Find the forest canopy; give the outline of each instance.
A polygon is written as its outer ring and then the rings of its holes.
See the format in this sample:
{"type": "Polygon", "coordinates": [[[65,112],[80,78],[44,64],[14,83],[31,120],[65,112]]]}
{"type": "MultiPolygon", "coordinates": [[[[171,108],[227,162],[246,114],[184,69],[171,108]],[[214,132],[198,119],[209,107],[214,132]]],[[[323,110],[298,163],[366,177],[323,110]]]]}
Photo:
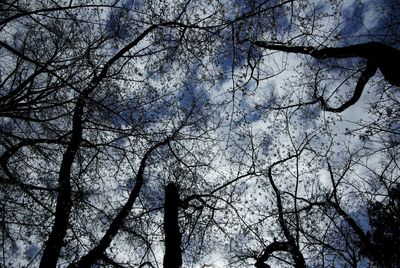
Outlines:
{"type": "Polygon", "coordinates": [[[395,0],[162,0],[98,0],[94,1],[6,0],[0,3],[0,265],[6,267],[257,267],[398,267],[400,230],[400,124],[400,2],[395,0]]]}

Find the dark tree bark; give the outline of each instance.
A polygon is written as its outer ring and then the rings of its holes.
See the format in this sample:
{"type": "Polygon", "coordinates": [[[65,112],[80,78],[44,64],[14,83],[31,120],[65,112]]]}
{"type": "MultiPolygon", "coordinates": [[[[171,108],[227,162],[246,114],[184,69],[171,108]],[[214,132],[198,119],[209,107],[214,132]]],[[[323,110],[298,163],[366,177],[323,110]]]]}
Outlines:
{"type": "Polygon", "coordinates": [[[340,206],[340,202],[337,193],[337,185],[334,179],[334,175],[330,164],[328,161],[328,168],[330,173],[330,177],[333,188],[332,195],[333,201],[329,197],[326,203],[336,210],[337,213],[344,219],[354,232],[357,236],[360,241],[360,247],[363,251],[368,252],[377,252],[378,250],[372,242],[369,237],[355,220],[340,206]]]}
{"type": "Polygon", "coordinates": [[[276,252],[277,251],[283,251],[290,252],[289,247],[290,249],[290,246],[288,242],[282,242],[274,241],[265,248],[263,253],[257,260],[255,264],[255,267],[258,268],[267,268],[271,267],[267,264],[264,263],[268,260],[272,253],[276,252]]]}
{"type": "Polygon", "coordinates": [[[325,48],[319,49],[309,46],[310,47],[298,46],[290,46],[266,42],[260,41],[255,41],[254,45],[264,48],[286,52],[290,53],[307,54],[317,59],[340,58],[344,58],[361,57],[369,60],[378,67],[388,82],[396,86],[400,86],[400,76],[398,70],[400,59],[400,50],[397,49],[383,43],[373,42],[334,48],[325,48]]]}
{"type": "Polygon", "coordinates": [[[165,245],[164,266],[166,268],[178,268],[182,266],[181,235],[179,229],[178,216],[179,200],[180,202],[179,194],[177,186],[173,183],[169,183],[166,188],[165,193],[164,220],[165,245]]]}
{"type": "Polygon", "coordinates": [[[287,223],[284,218],[284,211],[282,198],[281,193],[276,185],[272,175],[272,169],[276,166],[280,164],[293,158],[297,157],[301,154],[301,150],[298,154],[290,156],[274,163],[268,168],[267,176],[276,196],[276,200],[278,212],[278,221],[282,230],[287,241],[283,242],[279,242],[275,241],[265,248],[263,254],[257,260],[254,267],[261,268],[268,268],[269,266],[265,263],[273,252],[279,251],[283,251],[288,252],[291,256],[294,262],[294,266],[297,268],[306,268],[306,263],[303,255],[300,250],[296,238],[292,234],[287,223]]]}
{"type": "Polygon", "coordinates": [[[40,263],[40,268],[56,267],[65,235],[67,231],[72,204],[71,195],[71,185],[70,180],[71,168],[76,154],[81,142],[82,136],[82,124],[83,108],[85,104],[85,99],[79,98],[74,111],[72,136],[68,147],[63,156],[58,180],[59,188],[57,200],[54,225],[53,225],[52,230],[46,244],[40,263]]]}
{"type": "Polygon", "coordinates": [[[322,96],[318,97],[318,99],[320,103],[323,110],[333,112],[339,113],[342,112],[351,106],[357,103],[357,101],[361,98],[364,88],[368,81],[376,72],[377,68],[375,64],[374,64],[369,60],[365,69],[359,78],[352,97],[343,104],[338,107],[330,107],[327,102],[326,102],[322,96]]]}
{"type": "MultiPolygon", "coordinates": [[[[40,264],[40,268],[56,267],[63,241],[67,231],[69,222],[69,217],[72,206],[70,177],[71,169],[76,154],[79,149],[82,138],[83,128],[83,111],[88,97],[97,87],[106,76],[111,66],[127,52],[135,46],[151,32],[159,26],[153,24],[130,43],[119,51],[112,57],[106,63],[99,74],[94,76],[91,81],[89,87],[82,91],[77,100],[73,114],[72,127],[72,135],[66,152],[64,153],[58,179],[59,187],[59,192],[57,200],[54,224],[43,253],[40,264]]],[[[72,264],[72,267],[89,267],[100,258],[102,254],[109,245],[123,223],[140,191],[143,181],[143,174],[147,158],[158,147],[167,143],[169,140],[159,143],[154,146],[147,152],[142,160],[136,180],[136,184],[127,202],[120,212],[119,212],[99,244],[80,260],[76,263],[72,264]]]]}
{"type": "Polygon", "coordinates": [[[289,53],[306,54],[318,59],[339,58],[351,58],[358,57],[368,59],[367,64],[358,81],[352,97],[338,108],[330,107],[322,97],[316,97],[321,104],[322,109],[333,112],[342,112],[357,102],[361,96],[365,86],[371,77],[375,74],[378,67],[386,80],[393,85],[400,86],[400,74],[398,70],[400,59],[400,50],[397,49],[382,43],[372,42],[335,48],[323,48],[319,49],[309,46],[290,46],[279,44],[260,41],[256,41],[252,44],[256,46],[272,50],[281,51],[289,53]]]}
{"type": "Polygon", "coordinates": [[[136,182],[134,187],[130,194],[128,199],[117,215],[113,220],[108,229],[98,244],[77,262],[70,265],[69,267],[78,268],[88,268],[92,266],[95,262],[103,257],[105,251],[108,247],[112,241],[115,236],[121,228],[126,218],[131,210],[136,199],[139,195],[141,189],[143,185],[144,177],[144,173],[146,165],[147,160],[153,151],[162,146],[170,142],[171,138],[165,140],[156,144],[149,149],[142,158],[138,172],[136,176],[136,182]]]}

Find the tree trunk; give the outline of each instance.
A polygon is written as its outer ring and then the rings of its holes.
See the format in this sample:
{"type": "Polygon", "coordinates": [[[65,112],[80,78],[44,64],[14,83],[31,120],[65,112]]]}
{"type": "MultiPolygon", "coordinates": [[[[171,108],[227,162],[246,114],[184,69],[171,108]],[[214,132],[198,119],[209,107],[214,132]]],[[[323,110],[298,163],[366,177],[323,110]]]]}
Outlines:
{"type": "Polygon", "coordinates": [[[178,217],[179,199],[179,193],[177,187],[174,183],[169,183],[166,188],[165,193],[164,221],[165,245],[164,268],[178,268],[182,266],[181,238],[181,234],[179,230],[178,217]]]}

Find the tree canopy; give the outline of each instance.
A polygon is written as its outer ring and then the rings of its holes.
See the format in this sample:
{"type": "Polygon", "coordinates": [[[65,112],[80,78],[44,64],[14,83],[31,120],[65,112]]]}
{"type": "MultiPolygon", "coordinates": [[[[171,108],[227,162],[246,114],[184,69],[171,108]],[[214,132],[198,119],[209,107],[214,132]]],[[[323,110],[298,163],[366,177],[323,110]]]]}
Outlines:
{"type": "Polygon", "coordinates": [[[46,0],[7,0],[0,2],[0,267],[245,267],[399,267],[399,229],[400,71],[400,2],[393,0],[299,0],[179,0],[173,1],[133,0],[60,1],[46,0]]]}

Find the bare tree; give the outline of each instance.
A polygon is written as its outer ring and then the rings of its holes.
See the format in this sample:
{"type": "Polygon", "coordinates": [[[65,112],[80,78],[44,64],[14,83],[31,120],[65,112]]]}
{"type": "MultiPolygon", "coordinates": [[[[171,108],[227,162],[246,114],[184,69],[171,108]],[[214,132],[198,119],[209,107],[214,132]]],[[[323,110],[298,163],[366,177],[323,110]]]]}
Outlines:
{"type": "Polygon", "coordinates": [[[398,208],[397,200],[400,103],[397,88],[400,84],[396,67],[399,60],[398,4],[391,1],[217,1],[131,1],[115,0],[89,1],[83,2],[31,1],[3,1],[0,5],[0,178],[1,266],[88,267],[99,265],[110,267],[185,267],[200,265],[276,267],[355,267],[373,265],[394,266],[398,258],[390,258],[381,250],[397,246],[398,228],[389,224],[398,208]],[[378,238],[384,232],[385,242],[378,238]]]}

